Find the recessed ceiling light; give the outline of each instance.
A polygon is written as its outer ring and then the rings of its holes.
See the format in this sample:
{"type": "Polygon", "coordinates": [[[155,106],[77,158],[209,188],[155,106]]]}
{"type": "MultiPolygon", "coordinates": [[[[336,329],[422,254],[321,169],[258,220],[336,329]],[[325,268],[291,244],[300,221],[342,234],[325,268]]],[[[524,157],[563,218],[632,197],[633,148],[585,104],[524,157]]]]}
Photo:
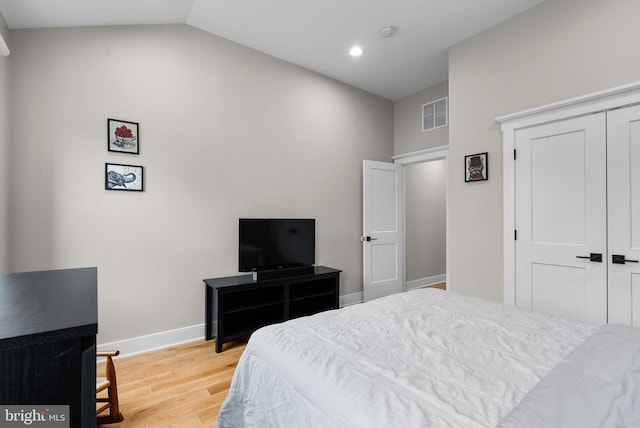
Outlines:
{"type": "Polygon", "coordinates": [[[362,56],[363,52],[362,48],[358,46],[355,46],[350,49],[349,54],[354,57],[362,56]]]}

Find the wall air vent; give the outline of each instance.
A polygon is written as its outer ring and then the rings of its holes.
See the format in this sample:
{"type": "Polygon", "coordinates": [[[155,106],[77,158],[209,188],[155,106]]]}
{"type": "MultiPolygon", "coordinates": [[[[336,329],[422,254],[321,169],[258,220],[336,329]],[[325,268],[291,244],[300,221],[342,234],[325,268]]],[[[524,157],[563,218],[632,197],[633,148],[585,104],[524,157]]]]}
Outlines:
{"type": "Polygon", "coordinates": [[[423,105],[422,106],[422,132],[448,125],[448,96],[423,105]]]}

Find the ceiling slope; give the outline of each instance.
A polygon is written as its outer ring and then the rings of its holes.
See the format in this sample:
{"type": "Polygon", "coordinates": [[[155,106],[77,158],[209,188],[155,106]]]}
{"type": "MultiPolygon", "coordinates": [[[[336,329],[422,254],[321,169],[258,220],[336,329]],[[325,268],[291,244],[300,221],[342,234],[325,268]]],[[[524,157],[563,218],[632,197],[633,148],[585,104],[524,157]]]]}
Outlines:
{"type": "Polygon", "coordinates": [[[448,48],[457,43],[539,4],[541,0],[268,0],[0,0],[0,11],[10,29],[113,25],[184,23],[270,55],[323,74],[391,100],[396,100],[443,81],[447,79],[448,48]],[[362,46],[365,54],[356,58],[348,56],[348,51],[354,45],[362,46]],[[380,30],[388,26],[396,27],[393,38],[380,37],[380,30]]]}

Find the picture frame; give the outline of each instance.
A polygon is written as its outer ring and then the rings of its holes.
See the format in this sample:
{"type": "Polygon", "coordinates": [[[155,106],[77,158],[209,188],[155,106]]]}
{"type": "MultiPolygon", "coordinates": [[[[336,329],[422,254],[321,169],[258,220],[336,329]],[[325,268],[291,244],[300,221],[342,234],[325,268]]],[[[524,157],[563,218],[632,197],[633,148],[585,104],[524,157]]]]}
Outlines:
{"type": "Polygon", "coordinates": [[[139,123],[109,118],[107,121],[108,135],[108,151],[135,154],[139,154],[140,141],[139,136],[139,123]]]}
{"type": "Polygon", "coordinates": [[[105,163],[105,190],[122,191],[144,191],[144,167],[137,165],[130,165],[110,163],[105,163]]]}
{"type": "Polygon", "coordinates": [[[488,153],[484,152],[465,156],[465,163],[464,167],[465,173],[465,182],[485,181],[488,180],[488,153]]]}

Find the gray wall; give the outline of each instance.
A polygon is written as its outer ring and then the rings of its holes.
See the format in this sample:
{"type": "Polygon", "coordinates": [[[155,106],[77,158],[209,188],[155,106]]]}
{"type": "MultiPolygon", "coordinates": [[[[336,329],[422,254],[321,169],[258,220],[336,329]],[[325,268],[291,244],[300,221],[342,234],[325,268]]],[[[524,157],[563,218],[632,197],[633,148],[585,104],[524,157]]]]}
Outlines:
{"type": "MultiPolygon", "coordinates": [[[[9,57],[0,56],[0,272],[8,272],[8,218],[9,206],[8,202],[9,178],[9,142],[10,138],[9,115],[9,57]]],[[[8,33],[9,33],[2,15],[0,15],[0,35],[9,46],[8,33]]]]}
{"type": "Polygon", "coordinates": [[[547,0],[539,6],[452,47],[449,56],[450,145],[449,160],[450,252],[450,277],[453,289],[463,293],[501,301],[503,297],[502,163],[501,146],[502,135],[494,119],[498,116],[636,81],[640,75],[640,55],[636,54],[635,44],[640,38],[640,3],[636,0],[547,0]],[[464,155],[489,151],[489,181],[464,183],[463,160],[464,155]]]}
{"type": "Polygon", "coordinates": [[[448,83],[447,81],[438,84],[396,101],[394,104],[394,155],[404,154],[435,147],[444,146],[449,143],[449,127],[446,126],[422,132],[422,105],[444,97],[448,95],[448,83]]]}
{"type": "Polygon", "coordinates": [[[406,281],[415,281],[446,274],[446,160],[441,160],[427,162],[409,165],[405,167],[405,180],[406,200],[405,204],[406,226],[406,281]]]}
{"type": "Polygon", "coordinates": [[[99,266],[99,344],[204,323],[203,278],[237,274],[237,221],[239,217],[313,217],[317,219],[317,263],[343,269],[341,295],[362,291],[361,218],[361,159],[390,161],[393,148],[393,103],[312,72],[183,25],[12,30],[11,80],[12,142],[11,163],[10,268],[14,271],[85,266],[99,266]],[[106,122],[108,117],[140,122],[140,156],[106,152],[106,122]],[[145,193],[104,191],[104,162],[145,166],[145,193]]]}

